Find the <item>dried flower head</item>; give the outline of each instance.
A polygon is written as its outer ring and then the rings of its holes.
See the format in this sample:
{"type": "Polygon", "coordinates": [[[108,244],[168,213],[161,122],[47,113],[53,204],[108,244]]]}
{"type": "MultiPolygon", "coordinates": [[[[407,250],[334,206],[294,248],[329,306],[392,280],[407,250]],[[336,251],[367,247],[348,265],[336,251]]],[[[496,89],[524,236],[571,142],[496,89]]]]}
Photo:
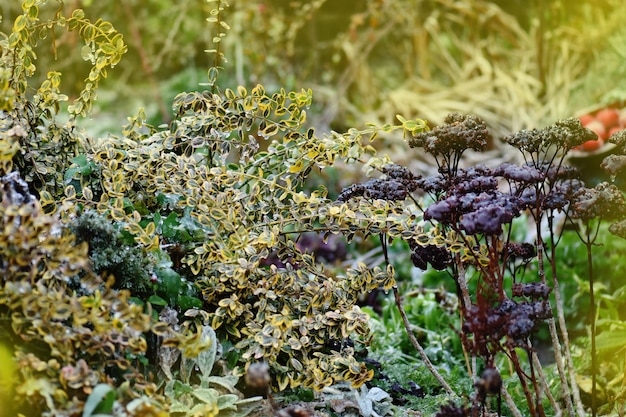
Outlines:
{"type": "Polygon", "coordinates": [[[485,207],[482,207],[472,212],[463,215],[460,224],[461,228],[469,234],[499,235],[502,231],[502,225],[511,222],[515,216],[510,211],[503,207],[496,204],[491,204],[485,207]]]}
{"type": "Polygon", "coordinates": [[[438,195],[442,193],[446,190],[448,186],[448,182],[445,177],[441,174],[436,174],[431,176],[418,179],[416,182],[418,187],[426,192],[434,195],[438,195]]]}
{"type": "Polygon", "coordinates": [[[375,199],[381,199],[391,201],[397,201],[406,199],[407,195],[418,188],[418,178],[406,168],[395,164],[389,164],[383,168],[383,173],[386,174],[386,178],[378,179],[372,179],[364,183],[352,185],[343,189],[337,198],[340,201],[347,201],[350,199],[361,196],[366,198],[375,199]]]}
{"type": "Polygon", "coordinates": [[[623,170],[626,166],[626,155],[609,155],[601,162],[601,168],[608,174],[613,177],[623,170]]]}
{"type": "Polygon", "coordinates": [[[574,197],[573,211],[572,216],[579,219],[588,220],[595,218],[599,218],[607,220],[623,220],[626,216],[626,200],[617,186],[603,182],[592,188],[588,188],[580,189],[574,197]]]}
{"type": "Polygon", "coordinates": [[[511,135],[504,137],[503,141],[517,148],[523,152],[534,153],[545,151],[552,146],[566,151],[574,148],[589,140],[594,140],[598,138],[595,133],[589,129],[584,127],[577,118],[569,118],[558,121],[554,124],[541,129],[522,130],[511,135]]]}
{"type": "Polygon", "coordinates": [[[396,164],[389,164],[383,167],[383,172],[388,179],[398,181],[404,185],[408,192],[414,192],[418,187],[417,180],[421,178],[415,175],[407,168],[403,166],[396,164]]]}
{"type": "Polygon", "coordinates": [[[626,239],[626,220],[623,220],[616,223],[612,224],[609,228],[610,233],[614,234],[616,236],[626,239]]]}
{"type": "Polygon", "coordinates": [[[540,299],[544,299],[544,300],[548,298],[552,288],[545,284],[541,283],[515,283],[512,287],[512,295],[516,297],[527,297],[534,300],[540,299]]]}
{"type": "Polygon", "coordinates": [[[435,417],[467,417],[469,414],[469,410],[461,406],[458,406],[452,403],[446,405],[442,405],[439,411],[435,415],[435,417]]]}
{"type": "Polygon", "coordinates": [[[506,246],[507,254],[510,260],[515,260],[520,259],[526,261],[531,259],[535,257],[537,253],[535,245],[526,242],[522,243],[509,242],[506,246]]]}
{"type": "Polygon", "coordinates": [[[444,125],[436,127],[430,131],[420,133],[409,139],[409,147],[423,147],[425,151],[435,156],[442,155],[450,155],[454,153],[460,154],[469,148],[478,151],[484,150],[491,136],[484,121],[476,116],[457,113],[452,113],[444,119],[444,125]]]}
{"type": "Polygon", "coordinates": [[[399,181],[388,179],[372,179],[364,183],[358,184],[354,184],[348,187],[344,188],[337,198],[338,201],[344,202],[359,196],[372,199],[382,199],[392,201],[403,200],[408,196],[407,188],[399,181]]]}
{"type": "Polygon", "coordinates": [[[619,154],[626,154],[626,130],[621,130],[610,136],[608,142],[613,144],[617,146],[616,152],[619,154]]]}
{"type": "Polygon", "coordinates": [[[559,182],[544,196],[540,206],[545,210],[554,210],[563,211],[573,200],[578,193],[584,188],[584,184],[580,181],[576,179],[572,179],[559,182]]]}
{"type": "Polygon", "coordinates": [[[499,166],[494,170],[494,174],[502,177],[510,181],[512,181],[526,185],[539,183],[544,180],[545,174],[534,166],[526,164],[521,166],[506,162],[499,166]]]}
{"type": "Polygon", "coordinates": [[[429,244],[430,245],[420,245],[410,240],[409,245],[412,251],[411,258],[413,265],[423,270],[426,270],[429,264],[436,270],[444,270],[451,264],[452,260],[450,252],[446,247],[429,244]]]}

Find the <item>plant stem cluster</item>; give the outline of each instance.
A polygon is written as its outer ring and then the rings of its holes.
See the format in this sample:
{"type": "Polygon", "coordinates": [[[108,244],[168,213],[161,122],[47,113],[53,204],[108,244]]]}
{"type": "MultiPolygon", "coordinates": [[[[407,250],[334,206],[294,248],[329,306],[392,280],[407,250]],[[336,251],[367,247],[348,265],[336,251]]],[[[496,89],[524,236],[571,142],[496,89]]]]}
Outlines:
{"type": "MultiPolygon", "coordinates": [[[[464,151],[483,151],[491,138],[484,122],[476,116],[450,114],[444,124],[426,132],[410,132],[409,147],[419,147],[434,156],[439,173],[423,178],[397,166],[384,168],[385,177],[349,187],[340,196],[341,202],[358,197],[392,201],[415,200],[414,194],[422,192],[433,201],[423,209],[423,218],[441,237],[435,242],[407,237],[413,264],[420,269],[448,270],[456,285],[462,322],[460,334],[468,359],[468,374],[478,376],[475,362],[470,358],[481,358],[486,369],[494,369],[501,355],[507,358],[523,389],[531,415],[546,416],[542,399],[548,398],[555,413],[560,413],[563,404],[570,415],[583,409],[573,374],[567,332],[564,321],[554,256],[558,241],[557,216],[583,221],[587,226],[592,219],[623,220],[626,216],[626,201],[617,187],[605,183],[587,189],[574,169],[564,164],[566,152],[594,137],[593,133],[574,118],[559,121],[543,129],[523,130],[502,139],[522,153],[523,164],[504,163],[494,167],[479,165],[463,169],[459,166],[464,151]],[[544,322],[548,326],[557,359],[562,397],[559,403],[544,384],[545,376],[532,344],[533,337],[544,322]],[[531,222],[533,241],[517,242],[513,240],[513,223],[522,216],[531,222]],[[538,268],[531,275],[526,272],[531,262],[538,268]],[[524,366],[520,350],[525,352],[528,363],[524,366]],[[476,282],[470,291],[469,278],[476,282]],[[547,234],[540,226],[547,222],[547,234]],[[553,282],[547,280],[548,270],[553,282]]],[[[440,415],[466,415],[467,410],[451,405],[442,408],[440,415]]],[[[516,414],[521,412],[509,400],[508,407],[516,414]]],[[[475,399],[482,397],[478,390],[475,399]]]]}

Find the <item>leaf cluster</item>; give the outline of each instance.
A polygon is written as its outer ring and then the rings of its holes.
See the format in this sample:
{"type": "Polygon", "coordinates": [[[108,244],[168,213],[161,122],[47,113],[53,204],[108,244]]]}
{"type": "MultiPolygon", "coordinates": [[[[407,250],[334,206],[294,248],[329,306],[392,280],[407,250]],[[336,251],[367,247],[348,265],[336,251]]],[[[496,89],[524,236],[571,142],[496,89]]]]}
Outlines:
{"type": "Polygon", "coordinates": [[[143,122],[135,118],[126,129],[127,138],[103,140],[94,150],[93,160],[102,176],[97,190],[64,193],[64,202],[92,208],[116,223],[148,252],[170,244],[185,246],[180,262],[202,294],[204,311],[209,312],[207,319],[222,339],[234,342],[244,364],[254,360],[266,360],[270,363],[279,387],[324,386],[336,380],[348,380],[359,386],[372,375],[350,349],[340,352],[329,348],[328,340],[345,340],[353,337],[365,342],[368,336],[367,316],[355,306],[359,294],[389,283],[390,273],[361,266],[347,272],[346,278],[329,276],[315,260],[297,247],[291,235],[319,226],[321,231],[336,233],[359,225],[375,233],[375,223],[386,225],[393,207],[370,208],[359,215],[346,206],[327,207],[330,203],[323,190],[308,195],[298,189],[312,169],[333,165],[335,158],[358,159],[370,151],[360,145],[361,134],[356,131],[319,138],[312,129],[300,132],[311,97],[307,91],[267,95],[261,85],[248,92],[244,88],[216,93],[184,93],[175,102],[178,116],[165,130],[151,129],[142,134],[143,122]],[[265,151],[260,151],[258,140],[277,137],[265,151]],[[171,232],[173,222],[181,229],[185,223],[191,227],[184,235],[171,232]],[[265,262],[274,253],[284,266],[269,265],[265,262]],[[371,210],[381,211],[370,217],[371,210]]]}
{"type": "Polygon", "coordinates": [[[151,394],[156,393],[156,385],[146,377],[143,371],[147,350],[146,335],[158,327],[158,322],[142,307],[131,302],[129,290],[117,291],[112,286],[113,280],[104,275],[96,275],[90,267],[87,244],[77,242],[75,236],[58,219],[43,212],[37,199],[29,193],[27,184],[14,172],[2,177],[2,203],[0,207],[2,222],[2,252],[0,256],[3,270],[0,295],[0,310],[3,318],[2,333],[13,342],[11,347],[17,364],[14,389],[21,399],[16,405],[16,409],[27,406],[46,415],[73,413],[81,409],[86,398],[99,383],[106,383],[118,378],[126,384],[125,396],[132,398],[144,393],[151,394]]]}

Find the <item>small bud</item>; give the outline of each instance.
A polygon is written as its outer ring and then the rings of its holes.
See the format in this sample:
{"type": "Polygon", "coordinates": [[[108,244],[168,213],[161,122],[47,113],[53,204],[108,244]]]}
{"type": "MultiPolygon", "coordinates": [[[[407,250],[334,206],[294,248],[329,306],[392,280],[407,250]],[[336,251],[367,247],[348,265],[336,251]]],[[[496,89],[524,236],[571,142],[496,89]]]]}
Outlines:
{"type": "Polygon", "coordinates": [[[245,379],[246,384],[251,388],[256,389],[266,389],[269,385],[271,381],[269,370],[269,365],[265,362],[257,362],[249,365],[249,366],[246,372],[245,379]]]}

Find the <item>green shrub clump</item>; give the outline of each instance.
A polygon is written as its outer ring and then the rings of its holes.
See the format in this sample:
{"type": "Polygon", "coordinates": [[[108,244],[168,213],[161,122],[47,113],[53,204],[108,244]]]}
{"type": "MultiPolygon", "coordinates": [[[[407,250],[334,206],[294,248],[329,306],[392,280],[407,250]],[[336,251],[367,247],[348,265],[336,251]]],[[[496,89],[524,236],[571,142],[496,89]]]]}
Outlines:
{"type": "MultiPolygon", "coordinates": [[[[116,401],[139,416],[136,398],[155,410],[167,410],[171,400],[162,397],[158,375],[193,385],[167,358],[195,358],[218,340],[234,347],[228,361],[240,376],[253,362],[268,362],[275,389],[310,387],[318,389],[343,380],[358,388],[374,374],[362,360],[371,335],[367,316],[356,304],[361,293],[393,285],[393,269],[370,268],[360,264],[339,277],[296,246],[296,238],[301,232],[321,230],[330,235],[361,228],[386,229],[390,221],[408,221],[409,215],[389,202],[366,202],[357,211],[329,200],[324,189],[305,192],[305,180],[312,171],[333,165],[337,160],[363,162],[375,149],[362,145],[363,136],[373,132],[352,131],[321,136],[304,127],[311,90],[266,92],[262,87],[205,91],[179,94],[174,103],[175,116],[169,125],[156,127],[146,124],[142,112],[130,118],[122,137],[88,138],[74,124],[90,110],[98,83],[126,49],[121,35],[107,21],[90,22],[79,9],[66,18],[60,11],[47,21],[38,13],[42,2],[26,0],[10,34],[1,41],[3,97],[0,119],[0,172],[5,182],[2,200],[3,275],[0,302],[3,326],[19,368],[12,386],[20,396],[15,408],[31,407],[43,413],[75,415],[109,390],[96,387],[103,383],[114,388],[116,401]],[[35,60],[30,48],[38,41],[33,33],[54,28],[77,30],[85,44],[85,58],[93,64],[81,95],[69,107],[70,121],[58,116],[66,96],[59,92],[61,74],[51,72],[34,97],[28,94],[35,60]],[[206,339],[207,325],[216,330],[218,339],[206,339]]],[[[385,161],[373,158],[371,168],[385,161]]],[[[185,401],[178,397],[177,413],[185,401]]]]}

